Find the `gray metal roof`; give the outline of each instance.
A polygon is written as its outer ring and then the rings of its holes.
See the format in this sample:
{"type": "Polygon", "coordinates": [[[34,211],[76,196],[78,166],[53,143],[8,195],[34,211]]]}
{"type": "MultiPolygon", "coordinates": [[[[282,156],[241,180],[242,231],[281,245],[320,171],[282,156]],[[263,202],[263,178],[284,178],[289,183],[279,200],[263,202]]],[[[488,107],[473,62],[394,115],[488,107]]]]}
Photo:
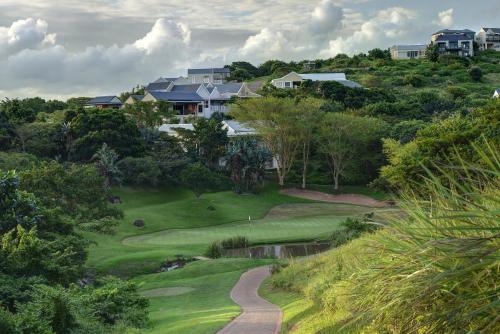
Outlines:
{"type": "Polygon", "coordinates": [[[424,44],[418,44],[414,45],[395,45],[391,47],[391,49],[401,51],[402,51],[421,50],[426,48],[428,46],[424,44]]]}
{"type": "Polygon", "coordinates": [[[229,74],[230,73],[230,69],[228,68],[205,68],[201,69],[188,69],[188,74],[206,74],[221,73],[225,73],[229,74]]]}
{"type": "Polygon", "coordinates": [[[174,85],[172,89],[170,90],[173,92],[191,92],[196,93],[199,88],[200,88],[201,84],[188,84],[184,85],[174,85]]]}
{"type": "Polygon", "coordinates": [[[123,104],[120,102],[113,102],[112,100],[116,98],[117,99],[119,100],[117,96],[97,96],[99,97],[95,97],[88,101],[88,104],[111,104],[116,105],[123,104]]]}
{"type": "Polygon", "coordinates": [[[437,41],[451,41],[456,42],[454,41],[468,40],[472,40],[472,38],[464,34],[442,34],[444,35],[440,35],[436,40],[437,41]]]}
{"type": "Polygon", "coordinates": [[[483,28],[483,30],[488,31],[486,30],[491,30],[496,34],[500,34],[500,28],[483,28]]]}
{"type": "Polygon", "coordinates": [[[303,73],[305,74],[300,74],[298,75],[304,79],[304,80],[321,81],[329,81],[346,80],[346,76],[345,73],[303,73]]]}
{"type": "Polygon", "coordinates": [[[150,92],[150,94],[158,100],[176,102],[202,102],[203,98],[199,95],[195,93],[187,92],[150,92]]]}
{"type": "Polygon", "coordinates": [[[242,124],[236,121],[232,120],[225,120],[224,122],[231,128],[235,131],[235,134],[252,134],[256,132],[255,129],[243,126],[242,124]]]}
{"type": "Polygon", "coordinates": [[[471,33],[475,33],[474,31],[467,29],[457,29],[459,30],[453,29],[443,29],[434,33],[434,35],[437,34],[456,34],[465,33],[469,34],[471,33]]]}
{"type": "Polygon", "coordinates": [[[156,82],[150,83],[146,86],[145,90],[149,92],[156,91],[163,91],[167,90],[171,83],[170,81],[159,81],[161,82],[156,82]]]}
{"type": "Polygon", "coordinates": [[[214,87],[217,87],[218,91],[222,94],[228,93],[233,94],[237,94],[240,90],[243,85],[243,83],[228,83],[224,84],[214,84],[214,87]]]}
{"type": "Polygon", "coordinates": [[[144,97],[144,95],[131,95],[130,98],[131,96],[134,100],[138,101],[142,101],[142,100],[144,97]]]}

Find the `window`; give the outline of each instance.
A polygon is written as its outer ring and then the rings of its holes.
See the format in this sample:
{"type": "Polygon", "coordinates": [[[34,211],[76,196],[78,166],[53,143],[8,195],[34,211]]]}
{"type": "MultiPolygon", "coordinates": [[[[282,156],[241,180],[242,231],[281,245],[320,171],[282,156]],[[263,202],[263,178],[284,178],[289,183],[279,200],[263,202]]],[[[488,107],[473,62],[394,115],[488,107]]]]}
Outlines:
{"type": "Polygon", "coordinates": [[[204,108],[209,108],[209,102],[210,101],[206,100],[204,102],[204,108]]]}
{"type": "Polygon", "coordinates": [[[285,83],[285,88],[292,88],[292,82],[285,82],[284,85],[285,83]]]}
{"type": "Polygon", "coordinates": [[[407,57],[410,58],[417,58],[418,56],[418,51],[408,51],[407,53],[407,57]]]}

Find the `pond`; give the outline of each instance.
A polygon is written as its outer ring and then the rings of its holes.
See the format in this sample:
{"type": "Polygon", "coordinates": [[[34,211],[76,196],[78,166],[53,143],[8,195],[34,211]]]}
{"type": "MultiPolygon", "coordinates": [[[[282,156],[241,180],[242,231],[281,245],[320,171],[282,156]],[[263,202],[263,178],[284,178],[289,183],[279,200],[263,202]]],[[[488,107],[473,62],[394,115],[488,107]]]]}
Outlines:
{"type": "Polygon", "coordinates": [[[299,244],[288,244],[266,245],[235,249],[228,249],[224,251],[224,256],[229,257],[263,258],[274,258],[281,259],[306,256],[317,254],[326,251],[330,249],[330,243],[301,243],[299,244]]]}

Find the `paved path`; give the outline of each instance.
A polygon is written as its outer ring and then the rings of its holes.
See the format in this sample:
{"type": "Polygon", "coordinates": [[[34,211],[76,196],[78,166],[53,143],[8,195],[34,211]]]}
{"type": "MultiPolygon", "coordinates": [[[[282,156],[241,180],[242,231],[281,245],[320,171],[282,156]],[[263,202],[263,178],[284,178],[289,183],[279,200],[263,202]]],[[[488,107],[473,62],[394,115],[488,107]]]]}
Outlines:
{"type": "Polygon", "coordinates": [[[239,305],[243,308],[242,314],[236,318],[217,334],[276,334],[280,331],[282,316],[282,312],[279,307],[265,300],[258,295],[258,290],[264,279],[270,276],[270,266],[263,266],[248,271],[243,274],[238,282],[231,291],[231,298],[239,305]]]}
{"type": "Polygon", "coordinates": [[[314,200],[327,202],[334,203],[343,203],[359,205],[374,207],[378,208],[391,206],[390,201],[382,201],[376,200],[368,196],[363,195],[359,194],[345,194],[335,195],[316,191],[306,190],[295,188],[286,189],[280,190],[280,193],[291,196],[314,200]]]}

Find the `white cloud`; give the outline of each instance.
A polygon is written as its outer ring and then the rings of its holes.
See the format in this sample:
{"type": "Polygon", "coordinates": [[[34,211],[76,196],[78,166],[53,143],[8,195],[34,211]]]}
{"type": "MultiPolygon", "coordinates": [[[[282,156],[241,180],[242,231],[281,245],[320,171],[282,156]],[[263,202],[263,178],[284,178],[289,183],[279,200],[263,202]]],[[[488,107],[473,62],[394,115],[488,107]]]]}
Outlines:
{"type": "Polygon", "coordinates": [[[438,19],[433,22],[440,27],[444,27],[448,28],[452,26],[454,22],[453,13],[454,15],[454,10],[455,9],[451,8],[450,9],[442,11],[438,13],[438,19]]]}
{"type": "Polygon", "coordinates": [[[10,54],[25,49],[37,49],[46,46],[55,44],[56,40],[56,34],[47,34],[48,25],[46,21],[39,19],[27,18],[29,19],[14,21],[10,27],[0,27],[0,54],[10,54]]]}
{"type": "Polygon", "coordinates": [[[416,11],[401,7],[394,7],[378,11],[373,17],[365,21],[359,28],[351,34],[344,37],[339,37],[330,41],[328,47],[319,52],[321,57],[332,57],[340,53],[352,54],[366,51],[375,47],[384,48],[388,47],[392,43],[399,42],[414,31],[416,20],[418,16],[416,11]]]}
{"type": "Polygon", "coordinates": [[[44,21],[31,18],[16,22],[10,28],[0,27],[1,36],[0,45],[9,48],[9,56],[0,56],[0,91],[27,92],[38,91],[38,95],[53,94],[55,89],[60,96],[72,96],[86,94],[107,94],[129,88],[138,83],[143,83],[169,71],[179,71],[185,66],[184,59],[195,59],[197,50],[189,47],[190,31],[186,25],[160,18],[145,36],[132,43],[121,46],[115,45],[105,47],[100,45],[89,47],[79,52],[70,52],[63,46],[56,43],[53,35],[48,33],[48,24],[44,21]]]}
{"type": "Polygon", "coordinates": [[[274,23],[271,27],[267,26],[254,35],[249,37],[244,44],[238,51],[238,56],[249,58],[255,61],[261,62],[269,59],[273,59],[277,58],[285,60],[292,60],[302,58],[315,56],[329,38],[338,33],[342,27],[343,17],[343,9],[337,6],[333,0],[321,0],[318,4],[312,11],[305,21],[298,20],[292,28],[288,29],[276,29],[274,23]]]}

